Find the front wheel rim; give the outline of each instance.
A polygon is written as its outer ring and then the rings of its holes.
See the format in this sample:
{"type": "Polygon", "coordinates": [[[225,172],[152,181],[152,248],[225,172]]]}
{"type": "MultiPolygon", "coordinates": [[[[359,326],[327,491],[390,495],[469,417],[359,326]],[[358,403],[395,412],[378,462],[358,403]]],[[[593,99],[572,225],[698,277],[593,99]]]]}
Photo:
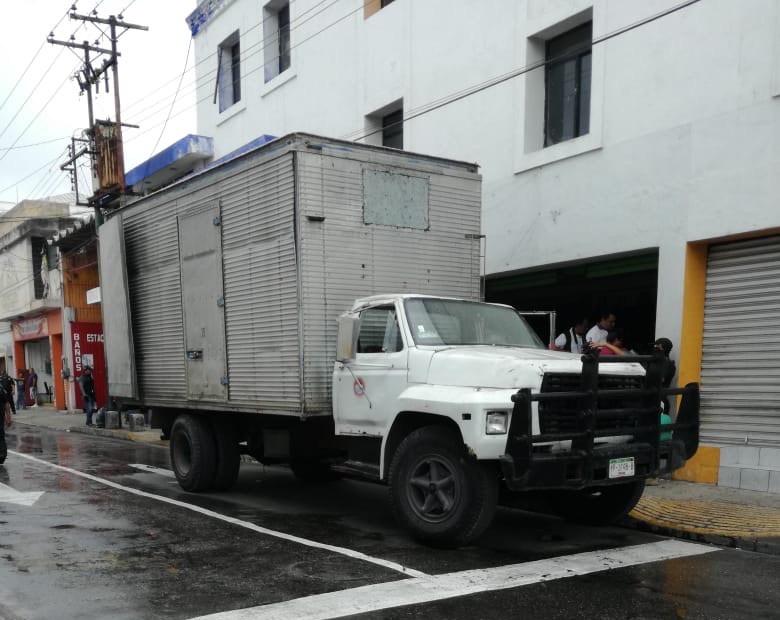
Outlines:
{"type": "Polygon", "coordinates": [[[429,523],[440,523],[448,519],[457,508],[461,500],[461,484],[455,467],[449,460],[440,456],[429,456],[417,462],[413,468],[407,484],[407,496],[410,507],[419,518],[429,523]]]}

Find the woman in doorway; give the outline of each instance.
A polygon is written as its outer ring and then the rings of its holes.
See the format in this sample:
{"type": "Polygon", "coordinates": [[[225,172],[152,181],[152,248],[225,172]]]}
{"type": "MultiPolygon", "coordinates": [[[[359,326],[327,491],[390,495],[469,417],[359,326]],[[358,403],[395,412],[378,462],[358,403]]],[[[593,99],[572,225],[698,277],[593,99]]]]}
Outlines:
{"type": "Polygon", "coordinates": [[[626,354],[626,351],[623,347],[623,334],[622,330],[611,330],[608,334],[605,342],[592,343],[591,348],[598,349],[601,356],[610,355],[617,355],[621,356],[626,354]]]}

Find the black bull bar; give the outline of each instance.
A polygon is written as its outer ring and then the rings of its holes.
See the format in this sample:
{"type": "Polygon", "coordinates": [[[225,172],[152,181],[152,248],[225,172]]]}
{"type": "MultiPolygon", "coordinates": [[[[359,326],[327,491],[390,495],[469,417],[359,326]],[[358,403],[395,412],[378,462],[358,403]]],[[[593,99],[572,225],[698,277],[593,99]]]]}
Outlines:
{"type": "Polygon", "coordinates": [[[543,382],[542,391],[535,393],[523,388],[511,397],[514,405],[508,433],[506,452],[500,459],[503,476],[509,488],[516,491],[538,489],[577,489],[621,483],[671,472],[683,466],[697,451],[699,439],[699,389],[697,383],[690,383],[681,388],[663,388],[662,379],[667,360],[660,351],[651,356],[607,356],[601,358],[596,354],[583,355],[581,375],[566,375],[580,384],[569,390],[566,382],[556,384],[552,389],[543,382]],[[633,381],[630,388],[614,384],[615,375],[599,375],[599,366],[604,363],[641,363],[647,369],[644,377],[622,377],[633,381]],[[633,458],[634,475],[610,477],[610,462],[633,458]],[[666,399],[676,400],[680,400],[674,423],[661,424],[661,403],[666,399]],[[571,440],[571,449],[560,452],[548,451],[542,444],[571,440]],[[532,402],[538,402],[540,434],[532,433],[532,402]],[[631,436],[630,440],[620,443],[598,443],[601,437],[631,436]],[[611,379],[613,385],[604,385],[611,379]]]}

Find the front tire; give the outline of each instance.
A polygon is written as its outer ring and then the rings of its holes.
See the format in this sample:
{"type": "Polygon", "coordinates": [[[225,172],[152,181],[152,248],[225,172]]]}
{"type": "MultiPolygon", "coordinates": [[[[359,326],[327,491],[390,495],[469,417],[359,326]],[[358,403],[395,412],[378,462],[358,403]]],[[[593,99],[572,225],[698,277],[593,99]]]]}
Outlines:
{"type": "Polygon", "coordinates": [[[216,447],[210,426],[205,419],[188,414],[177,416],[171,429],[170,448],[170,454],[173,470],[180,485],[184,490],[192,492],[206,491],[213,485],[216,473],[216,447]]]}
{"type": "Polygon", "coordinates": [[[634,507],[641,497],[645,487],[645,479],[625,483],[601,487],[597,487],[574,491],[559,492],[551,497],[554,513],[571,522],[589,525],[607,525],[615,523],[623,519],[634,507]]]}
{"type": "Polygon", "coordinates": [[[478,462],[468,455],[461,439],[456,433],[442,426],[429,426],[415,430],[402,441],[393,458],[389,476],[392,508],[398,522],[413,532],[414,536],[421,541],[435,546],[452,547],[468,544],[482,534],[491,522],[496,509],[498,490],[498,478],[496,470],[478,462]]]}

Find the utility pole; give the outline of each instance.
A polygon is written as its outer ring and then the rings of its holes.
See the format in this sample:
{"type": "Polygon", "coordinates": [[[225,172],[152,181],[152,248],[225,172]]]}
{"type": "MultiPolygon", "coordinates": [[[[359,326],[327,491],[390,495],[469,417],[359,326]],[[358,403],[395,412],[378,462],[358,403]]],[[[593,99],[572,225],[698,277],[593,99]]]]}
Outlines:
{"type": "MultiPolygon", "coordinates": [[[[95,209],[96,223],[98,227],[102,222],[101,205],[113,203],[118,197],[119,206],[123,206],[126,198],[124,160],[118,66],[119,53],[117,47],[117,28],[149,31],[148,27],[124,22],[123,15],[101,18],[96,15],[81,15],[73,11],[69,18],[91,23],[109,26],[111,49],[91,45],[87,42],[77,43],[73,40],[65,41],[55,39],[53,33],[48,36],[49,43],[84,50],[84,68],[76,77],[82,92],[87,93],[89,121],[89,132],[93,142],[90,153],[99,158],[98,171],[104,174],[97,174],[100,186],[90,199],[95,209]],[[106,72],[111,67],[114,90],[115,122],[113,124],[113,135],[107,140],[96,140],[101,123],[96,123],[93,114],[92,95],[91,88],[94,84],[98,88],[101,77],[105,78],[107,92],[108,88],[108,77],[106,72]],[[90,52],[108,56],[98,69],[92,68],[90,52]],[[111,146],[115,146],[115,156],[111,157],[111,146]],[[99,150],[94,148],[96,141],[102,146],[99,150]]],[[[74,164],[75,156],[64,165],[74,164]]]]}

